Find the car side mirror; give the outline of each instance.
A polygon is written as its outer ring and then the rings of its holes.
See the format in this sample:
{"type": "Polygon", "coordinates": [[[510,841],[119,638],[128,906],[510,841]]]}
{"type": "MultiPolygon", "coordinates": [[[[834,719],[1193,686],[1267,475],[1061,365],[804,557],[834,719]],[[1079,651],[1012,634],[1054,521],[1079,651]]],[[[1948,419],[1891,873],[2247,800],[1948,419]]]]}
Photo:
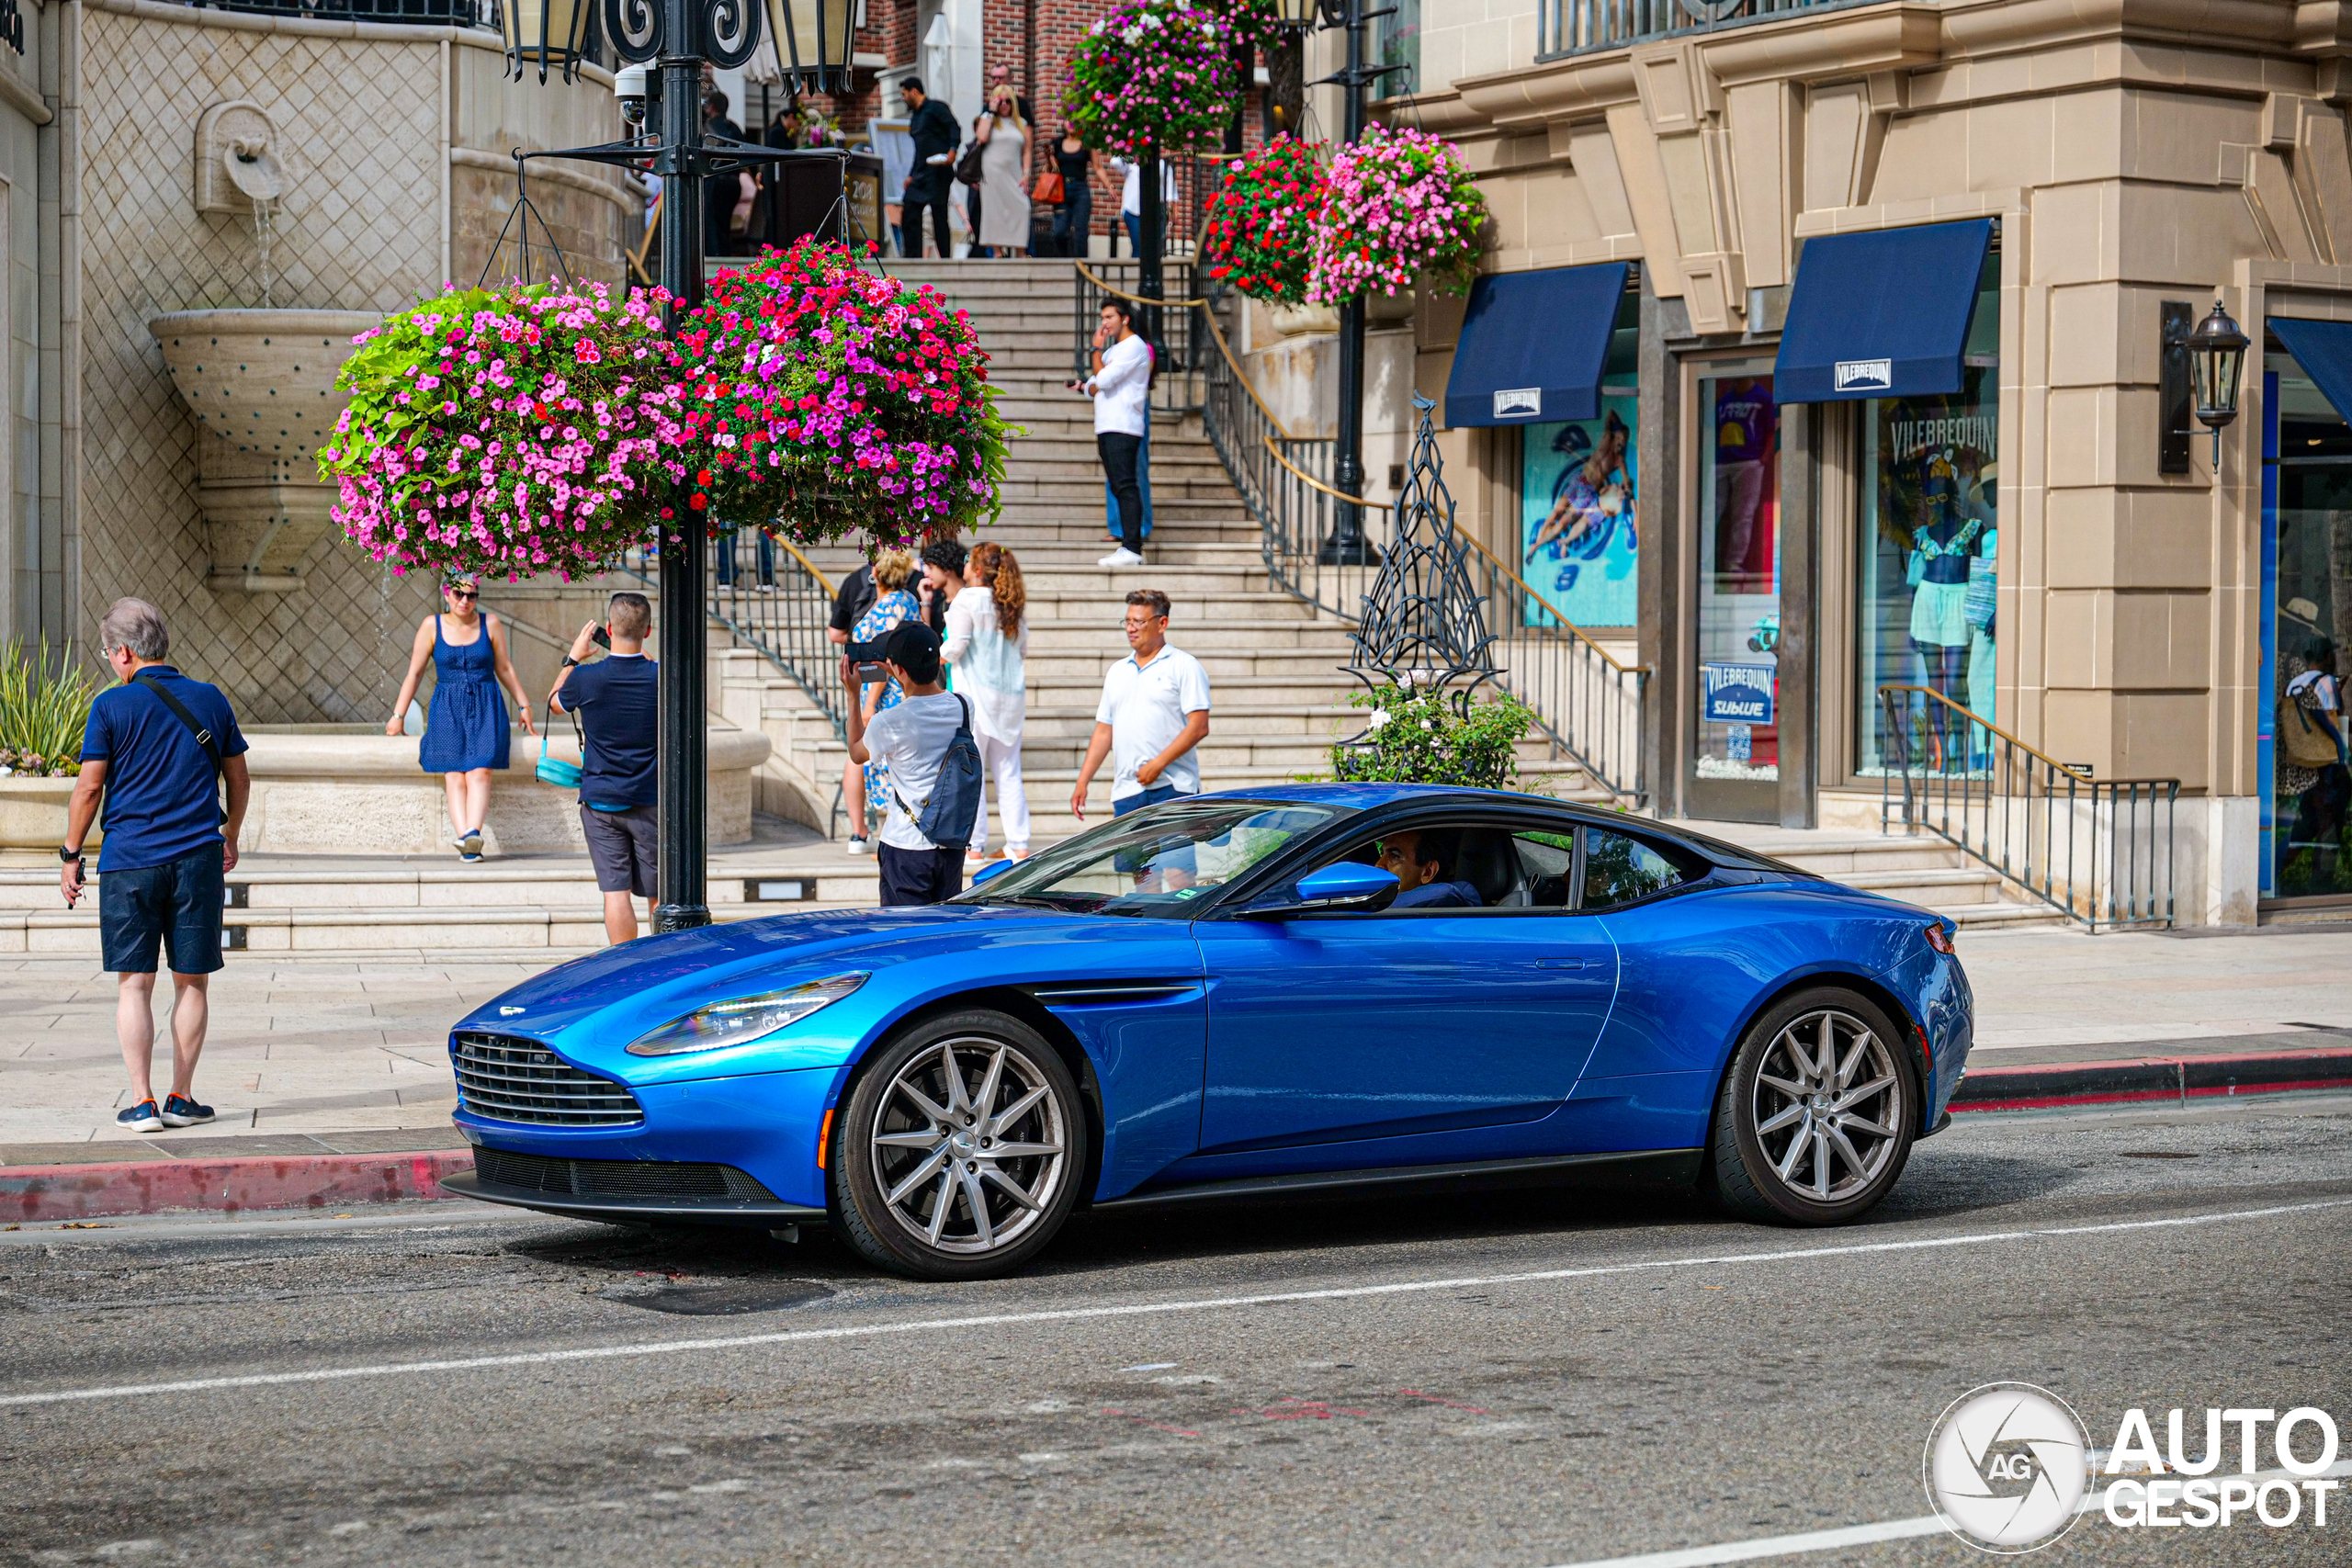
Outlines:
{"type": "Polygon", "coordinates": [[[971,879],[971,886],[976,887],[1011,869],[1016,863],[1009,859],[1001,859],[985,866],[974,874],[971,879]]]}
{"type": "Polygon", "coordinates": [[[1250,918],[1273,918],[1286,915],[1351,909],[1378,909],[1392,900],[1398,889],[1398,878],[1384,868],[1342,861],[1318,869],[1299,879],[1288,897],[1277,894],[1273,902],[1252,907],[1244,912],[1250,918]]]}

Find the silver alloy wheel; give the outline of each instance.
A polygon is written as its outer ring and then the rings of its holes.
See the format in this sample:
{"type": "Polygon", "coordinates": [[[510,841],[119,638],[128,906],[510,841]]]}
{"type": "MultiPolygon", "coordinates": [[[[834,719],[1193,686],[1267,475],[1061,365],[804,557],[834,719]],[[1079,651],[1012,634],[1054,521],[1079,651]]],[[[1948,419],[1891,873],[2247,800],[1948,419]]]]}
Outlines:
{"type": "Polygon", "coordinates": [[[883,1095],[870,1145],[873,1175],[893,1221],[931,1248],[967,1255],[987,1254],[1013,1245],[1053,1204],[1067,1172],[1065,1111],[1046,1073],[1022,1048],[1001,1040],[967,1036],[939,1042],[905,1063],[883,1095]]]}
{"type": "Polygon", "coordinates": [[[1863,1020],[1839,1010],[1823,1010],[1803,1015],[1781,1031],[1759,1061],[1750,1105],[1757,1141],[1780,1180],[1791,1192],[1816,1202],[1835,1203],[1869,1189],[1896,1153],[1903,1108],[1899,1073],[1890,1048],[1863,1020]]]}

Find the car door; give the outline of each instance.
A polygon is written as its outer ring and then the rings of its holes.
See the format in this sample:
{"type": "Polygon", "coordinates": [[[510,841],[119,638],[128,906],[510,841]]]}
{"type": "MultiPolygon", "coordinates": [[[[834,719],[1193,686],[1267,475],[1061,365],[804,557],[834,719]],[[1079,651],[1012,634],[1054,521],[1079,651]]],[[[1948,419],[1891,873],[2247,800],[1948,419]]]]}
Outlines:
{"type": "Polygon", "coordinates": [[[1478,842],[1484,908],[1263,918],[1208,918],[1194,926],[1210,985],[1202,1156],[1190,1163],[1201,1177],[1498,1157],[1549,1152],[1542,1124],[1566,1100],[1606,1020],[1616,983],[1615,948],[1600,922],[1568,908],[1574,869],[1573,826],[1551,831],[1510,819],[1463,824],[1465,846],[1478,842]]]}

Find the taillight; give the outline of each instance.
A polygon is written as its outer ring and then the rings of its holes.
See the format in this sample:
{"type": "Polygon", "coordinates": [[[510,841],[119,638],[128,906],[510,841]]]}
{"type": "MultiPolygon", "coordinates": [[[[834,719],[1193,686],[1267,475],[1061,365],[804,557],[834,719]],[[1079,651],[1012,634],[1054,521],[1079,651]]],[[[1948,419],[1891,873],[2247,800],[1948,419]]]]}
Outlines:
{"type": "Polygon", "coordinates": [[[1928,923],[1925,928],[1926,939],[1930,947],[1939,953],[1947,955],[1957,955],[1952,931],[1941,920],[1928,923]]]}

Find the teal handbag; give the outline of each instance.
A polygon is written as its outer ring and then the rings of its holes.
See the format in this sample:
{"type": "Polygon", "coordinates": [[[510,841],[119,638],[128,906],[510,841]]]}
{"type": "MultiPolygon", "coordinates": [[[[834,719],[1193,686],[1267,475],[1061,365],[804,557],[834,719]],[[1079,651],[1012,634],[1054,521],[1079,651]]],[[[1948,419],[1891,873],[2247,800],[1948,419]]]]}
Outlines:
{"type": "MultiPolygon", "coordinates": [[[[578,790],[582,781],[583,770],[582,765],[550,754],[548,750],[552,730],[552,700],[539,739],[539,758],[534,773],[539,782],[568,790],[578,790]]],[[[580,743],[582,755],[584,760],[584,736],[576,715],[566,710],[580,743]]]]}

